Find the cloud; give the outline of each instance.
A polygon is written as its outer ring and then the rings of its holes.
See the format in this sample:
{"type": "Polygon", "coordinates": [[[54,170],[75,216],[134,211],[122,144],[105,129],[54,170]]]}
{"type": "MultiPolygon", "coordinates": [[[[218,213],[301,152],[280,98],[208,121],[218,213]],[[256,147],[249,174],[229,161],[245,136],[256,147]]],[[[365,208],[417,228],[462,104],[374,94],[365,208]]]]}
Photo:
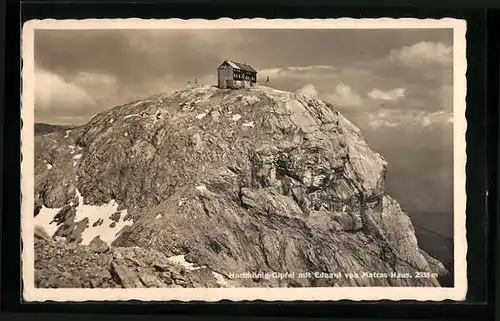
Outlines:
{"type": "Polygon", "coordinates": [[[334,93],[330,94],[325,94],[325,100],[329,101],[333,104],[337,106],[344,107],[357,107],[362,105],[363,101],[360,95],[354,91],[352,87],[342,83],[339,83],[335,88],[334,93]]]}
{"type": "Polygon", "coordinates": [[[454,95],[453,90],[453,86],[449,85],[444,85],[439,88],[439,96],[442,108],[444,109],[451,110],[453,109],[453,97],[454,95]]]}
{"type": "Polygon", "coordinates": [[[98,86],[96,87],[105,86],[115,86],[117,82],[116,76],[109,74],[104,73],[86,72],[79,72],[73,76],[73,82],[79,84],[83,86],[98,86]]]}
{"type": "Polygon", "coordinates": [[[399,122],[390,121],[385,119],[374,117],[369,122],[369,126],[375,129],[382,127],[397,127],[401,126],[401,123],[399,122]]]}
{"type": "Polygon", "coordinates": [[[293,71],[297,71],[301,72],[302,71],[319,70],[334,70],[336,69],[332,66],[322,65],[317,65],[315,66],[297,67],[288,67],[288,69],[293,71]]]}
{"type": "Polygon", "coordinates": [[[77,88],[82,101],[81,111],[74,110],[75,114],[101,111],[122,103],[161,92],[185,87],[187,83],[197,78],[200,84],[216,84],[216,67],[226,58],[247,62],[259,70],[258,81],[263,85],[268,75],[273,87],[292,92],[302,92],[330,102],[344,110],[354,109],[368,111],[380,108],[405,109],[420,109],[432,112],[439,111],[445,105],[452,110],[452,72],[444,62],[450,57],[453,35],[450,30],[421,30],[301,30],[97,30],[37,30],[35,38],[35,63],[40,69],[47,70],[58,76],[67,84],[77,88]],[[398,98],[402,93],[397,88],[405,88],[404,100],[398,98]],[[418,61],[421,68],[413,68],[418,61]]]}
{"type": "Polygon", "coordinates": [[[322,65],[313,65],[309,66],[293,66],[274,68],[270,68],[259,70],[259,75],[266,77],[275,78],[298,78],[302,79],[319,78],[330,78],[337,77],[337,70],[334,66],[322,65]]]}
{"type": "Polygon", "coordinates": [[[284,70],[281,68],[269,68],[267,69],[259,70],[259,76],[262,77],[271,77],[284,76],[284,70]]]}
{"type": "Polygon", "coordinates": [[[66,77],[67,81],[85,90],[93,99],[96,105],[105,105],[108,103],[113,103],[121,96],[120,92],[120,84],[114,75],[108,73],[88,72],[79,72],[66,77]]]}
{"type": "Polygon", "coordinates": [[[422,129],[434,127],[441,127],[453,124],[453,113],[445,111],[432,112],[428,112],[417,110],[405,110],[382,109],[378,111],[366,113],[366,120],[364,121],[369,128],[374,129],[378,129],[382,127],[398,127],[402,126],[407,129],[411,127],[415,127],[419,129],[422,129]]]}
{"type": "Polygon", "coordinates": [[[297,93],[312,97],[316,97],[318,96],[318,92],[314,85],[310,84],[308,84],[297,90],[297,93]]]}
{"type": "Polygon", "coordinates": [[[453,124],[453,114],[450,112],[442,111],[438,111],[440,112],[435,112],[426,114],[421,117],[421,121],[424,126],[440,125],[453,124]]]}
{"type": "Polygon", "coordinates": [[[379,89],[375,88],[373,90],[369,92],[367,96],[373,99],[379,100],[390,101],[398,101],[404,98],[406,94],[406,90],[403,88],[397,88],[387,91],[383,91],[379,89]]]}
{"type": "Polygon", "coordinates": [[[76,84],[68,82],[59,75],[45,70],[35,70],[35,103],[37,111],[65,111],[69,113],[74,112],[73,107],[78,106],[93,106],[95,103],[92,97],[80,86],[76,84]]]}
{"type": "Polygon", "coordinates": [[[448,77],[447,68],[436,68],[439,66],[424,68],[414,68],[390,61],[386,58],[382,65],[372,61],[361,61],[352,65],[348,64],[341,67],[315,65],[299,67],[295,66],[270,68],[259,71],[259,83],[263,83],[269,75],[272,86],[279,89],[294,92],[302,92],[305,86],[312,84],[319,98],[336,104],[340,108],[349,108],[356,107],[367,111],[380,108],[405,109],[419,109],[431,112],[442,110],[446,105],[448,110],[452,110],[451,90],[453,82],[448,77]],[[432,70],[435,79],[431,81],[426,69],[432,70]],[[349,87],[342,92],[344,85],[349,87]],[[338,88],[334,86],[341,84],[338,88]],[[441,89],[444,85],[445,89],[441,89]]]}
{"type": "Polygon", "coordinates": [[[423,41],[413,45],[391,50],[389,56],[390,61],[399,62],[412,66],[415,66],[425,64],[437,64],[448,65],[452,63],[453,59],[453,47],[440,42],[431,42],[423,41]]]}
{"type": "Polygon", "coordinates": [[[123,85],[112,75],[107,73],[89,72],[79,72],[67,75],[45,70],[40,68],[35,68],[35,108],[36,116],[46,122],[70,124],[79,124],[83,123],[100,111],[130,100],[134,92],[123,85]]]}

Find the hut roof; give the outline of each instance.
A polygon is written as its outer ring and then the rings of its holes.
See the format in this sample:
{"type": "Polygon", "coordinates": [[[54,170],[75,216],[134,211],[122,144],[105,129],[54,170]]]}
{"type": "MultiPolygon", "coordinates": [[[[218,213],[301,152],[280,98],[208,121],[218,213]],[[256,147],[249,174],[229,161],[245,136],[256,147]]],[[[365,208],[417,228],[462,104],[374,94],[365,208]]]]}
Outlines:
{"type": "Polygon", "coordinates": [[[237,62],[230,60],[225,60],[230,66],[236,69],[257,73],[257,70],[256,70],[251,66],[247,64],[237,62]]]}

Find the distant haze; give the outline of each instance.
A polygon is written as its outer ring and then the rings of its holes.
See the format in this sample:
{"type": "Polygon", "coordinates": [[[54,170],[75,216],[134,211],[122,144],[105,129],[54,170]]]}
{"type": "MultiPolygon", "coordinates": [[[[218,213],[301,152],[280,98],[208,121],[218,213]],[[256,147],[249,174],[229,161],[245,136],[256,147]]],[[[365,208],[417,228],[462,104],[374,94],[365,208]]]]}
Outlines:
{"type": "Polygon", "coordinates": [[[226,58],[249,64],[259,71],[258,78],[262,84],[269,75],[272,87],[308,95],[330,102],[361,129],[369,145],[387,159],[390,165],[386,185],[387,191],[398,200],[407,212],[420,212],[451,213],[453,209],[453,143],[452,139],[453,91],[453,34],[451,29],[394,30],[196,30],[184,31],[162,30],[37,30],[35,34],[35,121],[50,124],[76,125],[85,123],[97,113],[123,103],[150,95],[185,87],[188,81],[196,80],[203,85],[216,84],[216,68],[226,58]]]}

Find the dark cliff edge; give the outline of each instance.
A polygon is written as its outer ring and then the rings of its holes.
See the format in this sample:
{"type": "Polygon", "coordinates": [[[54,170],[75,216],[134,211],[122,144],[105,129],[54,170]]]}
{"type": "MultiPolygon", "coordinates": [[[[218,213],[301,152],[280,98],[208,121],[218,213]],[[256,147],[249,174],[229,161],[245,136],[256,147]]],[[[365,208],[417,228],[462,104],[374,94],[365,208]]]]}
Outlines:
{"type": "MultiPolygon", "coordinates": [[[[137,258],[146,250],[167,261],[174,257],[181,257],[218,277],[217,286],[320,286],[440,286],[438,279],[449,275],[443,264],[419,248],[412,222],[396,201],[384,192],[384,182],[387,166],[385,159],[367,146],[360,131],[330,104],[301,95],[259,86],[251,89],[225,90],[209,87],[181,90],[116,107],[97,115],[84,126],[36,137],[35,184],[35,224],[49,233],[37,238],[35,250],[37,287],[55,287],[49,280],[59,280],[57,286],[88,287],[92,285],[85,267],[66,271],[68,261],[78,262],[84,259],[95,244],[104,240],[111,252],[122,254],[116,259],[111,254],[91,264],[112,271],[114,260],[121,260],[126,249],[136,249],[137,253],[127,254],[138,262],[135,267],[122,265],[124,273],[140,278],[139,267],[159,279],[154,262],[145,263],[137,258]],[[294,276],[284,280],[272,278],[233,278],[236,274],[249,273],[287,273],[294,276]],[[65,278],[47,277],[51,266],[58,266],[65,278]],[[303,272],[317,272],[336,277],[296,277],[303,272]],[[57,257],[43,255],[53,247],[65,254],[57,257]]],[[[127,287],[146,286],[144,282],[120,282],[106,276],[100,285],[127,287]]],[[[210,278],[205,282],[191,281],[179,286],[210,286],[210,278]]],[[[165,281],[147,283],[153,286],[164,286],[165,281]]]]}

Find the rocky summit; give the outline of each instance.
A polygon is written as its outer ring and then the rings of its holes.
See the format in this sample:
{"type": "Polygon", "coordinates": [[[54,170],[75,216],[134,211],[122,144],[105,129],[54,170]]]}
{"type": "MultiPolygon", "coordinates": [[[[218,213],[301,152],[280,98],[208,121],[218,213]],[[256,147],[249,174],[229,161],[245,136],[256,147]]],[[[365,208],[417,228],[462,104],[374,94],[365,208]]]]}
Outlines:
{"type": "Polygon", "coordinates": [[[175,284],[185,287],[233,286],[257,287],[268,286],[440,286],[438,277],[448,274],[442,264],[419,248],[411,221],[396,201],[384,192],[384,179],[388,167],[384,158],[367,146],[359,129],[328,103],[302,95],[259,86],[248,89],[224,90],[213,87],[188,88],[115,107],[97,115],[83,126],[36,136],[35,185],[35,223],[38,235],[35,248],[37,287],[89,287],[93,286],[124,287],[160,287],[175,284]],[[201,269],[206,277],[186,275],[181,283],[172,282],[172,274],[181,267],[192,273],[201,269]],[[287,273],[287,278],[260,278],[254,276],[272,272],[287,273]],[[96,280],[88,269],[107,274],[96,280]],[[418,272],[430,272],[430,277],[418,278],[418,272]],[[307,272],[313,273],[311,277],[298,277],[307,272]],[[66,277],[54,275],[56,269],[66,277]],[[245,273],[253,277],[234,277],[245,273]],[[338,277],[314,277],[333,274],[338,277]]]}

